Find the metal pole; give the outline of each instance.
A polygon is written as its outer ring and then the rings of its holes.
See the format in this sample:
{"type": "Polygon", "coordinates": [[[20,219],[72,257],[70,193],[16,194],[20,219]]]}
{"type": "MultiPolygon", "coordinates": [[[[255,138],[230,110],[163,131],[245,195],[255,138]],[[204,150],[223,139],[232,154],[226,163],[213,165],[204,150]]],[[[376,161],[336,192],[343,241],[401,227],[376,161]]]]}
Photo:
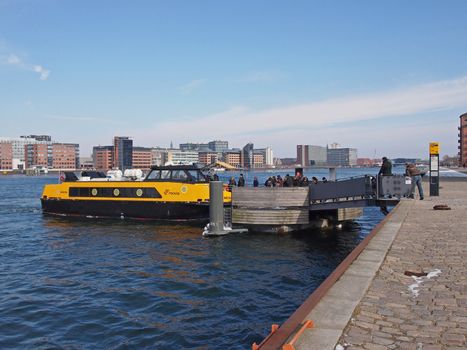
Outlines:
{"type": "Polygon", "coordinates": [[[211,233],[219,233],[223,231],[224,227],[224,217],[223,194],[223,183],[220,181],[211,181],[210,184],[210,229],[211,233]]]}
{"type": "Polygon", "coordinates": [[[336,175],[336,168],[334,167],[330,167],[329,170],[329,180],[332,181],[336,181],[337,176],[336,175]]]}
{"type": "Polygon", "coordinates": [[[430,196],[439,196],[439,142],[430,142],[430,160],[429,171],[430,169],[429,184],[430,196]]]}

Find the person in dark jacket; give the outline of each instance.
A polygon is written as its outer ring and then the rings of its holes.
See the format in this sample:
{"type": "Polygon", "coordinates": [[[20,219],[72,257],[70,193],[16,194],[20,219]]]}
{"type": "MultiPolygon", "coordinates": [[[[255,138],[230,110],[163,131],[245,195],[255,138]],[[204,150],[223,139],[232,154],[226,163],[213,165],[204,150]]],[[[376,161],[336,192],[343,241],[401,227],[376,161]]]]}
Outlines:
{"type": "Polygon", "coordinates": [[[237,185],[239,187],[245,187],[245,180],[243,174],[240,174],[240,176],[238,180],[237,185]]]}
{"type": "Polygon", "coordinates": [[[392,164],[390,160],[389,161],[387,157],[383,157],[382,160],[383,161],[380,169],[378,175],[389,176],[387,175],[392,175],[392,164]]]}
{"type": "Polygon", "coordinates": [[[255,175],[253,183],[253,187],[258,187],[259,186],[259,182],[257,177],[255,175]]]}

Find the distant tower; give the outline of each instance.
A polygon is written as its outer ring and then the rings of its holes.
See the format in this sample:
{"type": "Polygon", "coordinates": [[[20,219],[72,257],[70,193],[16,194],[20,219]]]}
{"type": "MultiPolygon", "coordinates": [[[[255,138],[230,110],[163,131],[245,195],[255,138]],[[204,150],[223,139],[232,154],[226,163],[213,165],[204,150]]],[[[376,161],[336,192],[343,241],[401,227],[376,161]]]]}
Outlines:
{"type": "Polygon", "coordinates": [[[248,144],[244,146],[241,154],[242,158],[242,164],[244,168],[248,169],[252,169],[254,166],[254,160],[253,151],[254,147],[253,143],[249,142],[248,144]]]}
{"type": "Polygon", "coordinates": [[[170,145],[170,149],[173,149],[173,143],[171,140],[170,145]]]}
{"type": "Polygon", "coordinates": [[[114,136],[113,155],[113,167],[117,168],[123,171],[127,169],[132,169],[133,145],[133,141],[129,137],[123,136],[114,136]]]}

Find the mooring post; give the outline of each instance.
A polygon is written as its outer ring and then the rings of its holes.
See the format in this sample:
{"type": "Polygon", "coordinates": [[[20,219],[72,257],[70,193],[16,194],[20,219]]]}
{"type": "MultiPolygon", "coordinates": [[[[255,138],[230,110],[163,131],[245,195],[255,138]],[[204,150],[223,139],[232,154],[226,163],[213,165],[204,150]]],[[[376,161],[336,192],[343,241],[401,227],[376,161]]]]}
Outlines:
{"type": "Polygon", "coordinates": [[[210,210],[209,208],[210,215],[210,231],[212,234],[221,233],[224,229],[224,215],[223,192],[223,183],[220,181],[210,181],[210,210]]]}
{"type": "Polygon", "coordinates": [[[224,212],[223,183],[220,181],[210,181],[210,202],[209,204],[210,222],[205,228],[203,232],[203,236],[219,236],[228,234],[233,233],[241,233],[246,232],[249,230],[241,228],[237,229],[233,229],[230,227],[224,227],[224,212]]]}
{"type": "Polygon", "coordinates": [[[336,175],[336,168],[334,167],[329,167],[329,180],[332,181],[336,181],[337,176],[336,175]]]}

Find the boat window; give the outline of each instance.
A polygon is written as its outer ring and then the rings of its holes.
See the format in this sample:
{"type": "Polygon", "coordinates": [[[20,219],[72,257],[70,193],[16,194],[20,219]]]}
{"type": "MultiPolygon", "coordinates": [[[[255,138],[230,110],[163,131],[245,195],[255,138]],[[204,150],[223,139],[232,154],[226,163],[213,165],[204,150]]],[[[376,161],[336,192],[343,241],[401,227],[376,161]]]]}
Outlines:
{"type": "Polygon", "coordinates": [[[160,179],[167,180],[169,180],[171,175],[171,174],[170,170],[163,170],[161,171],[161,175],[160,179]]]}
{"type": "Polygon", "coordinates": [[[184,170],[173,170],[172,173],[172,179],[175,180],[186,180],[188,179],[188,175],[186,174],[184,170]]]}
{"type": "Polygon", "coordinates": [[[147,177],[147,180],[159,180],[160,178],[160,171],[158,170],[154,170],[150,172],[147,177]]]}
{"type": "Polygon", "coordinates": [[[198,176],[198,172],[195,170],[187,170],[186,172],[188,173],[188,177],[190,181],[197,181],[199,180],[198,176]]]}

